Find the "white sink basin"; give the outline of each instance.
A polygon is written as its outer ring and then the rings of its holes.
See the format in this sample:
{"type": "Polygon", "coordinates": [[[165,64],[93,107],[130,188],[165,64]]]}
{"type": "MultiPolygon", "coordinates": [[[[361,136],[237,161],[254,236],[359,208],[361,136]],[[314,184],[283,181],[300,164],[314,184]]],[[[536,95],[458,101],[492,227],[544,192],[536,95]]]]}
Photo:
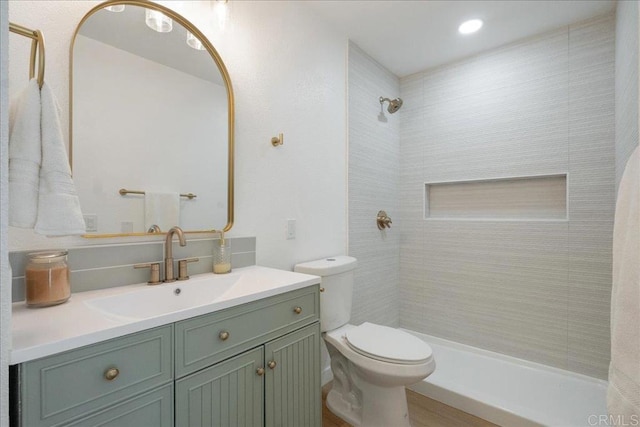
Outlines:
{"type": "Polygon", "coordinates": [[[190,280],[149,286],[145,283],[76,293],[64,304],[37,310],[29,308],[22,302],[14,303],[12,309],[13,348],[11,352],[11,364],[22,363],[83,346],[198,316],[280,294],[320,283],[320,277],[259,266],[237,268],[228,274],[205,273],[191,276],[190,280]]]}
{"type": "Polygon", "coordinates": [[[107,315],[131,319],[145,319],[213,303],[219,300],[241,280],[241,275],[217,276],[209,275],[190,279],[186,281],[180,281],[144,287],[137,290],[121,294],[92,299],[85,301],[86,305],[107,315]]]}

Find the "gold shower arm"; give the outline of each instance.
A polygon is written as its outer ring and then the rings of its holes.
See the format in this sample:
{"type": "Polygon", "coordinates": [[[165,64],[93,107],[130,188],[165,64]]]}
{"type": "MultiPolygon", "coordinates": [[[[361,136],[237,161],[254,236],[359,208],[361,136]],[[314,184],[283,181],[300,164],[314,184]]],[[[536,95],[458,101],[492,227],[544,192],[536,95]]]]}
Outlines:
{"type": "Polygon", "coordinates": [[[45,70],[45,47],[44,36],[40,30],[33,30],[14,23],[10,23],[9,28],[10,31],[16,34],[32,39],[30,60],[29,67],[29,79],[35,78],[36,52],[38,55],[38,72],[37,83],[41,89],[44,82],[45,70]]]}

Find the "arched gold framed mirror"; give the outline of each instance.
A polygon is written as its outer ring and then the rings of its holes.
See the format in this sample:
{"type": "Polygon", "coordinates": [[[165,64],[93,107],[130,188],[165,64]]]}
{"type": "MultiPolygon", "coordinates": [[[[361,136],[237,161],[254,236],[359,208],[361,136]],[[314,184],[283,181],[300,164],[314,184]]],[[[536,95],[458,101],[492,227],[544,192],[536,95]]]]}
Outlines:
{"type": "Polygon", "coordinates": [[[218,52],[200,30],[179,14],[161,5],[146,0],[109,0],[91,9],[78,24],[70,47],[70,161],[87,226],[87,237],[147,236],[154,233],[165,232],[173,225],[178,225],[188,232],[199,233],[231,229],[234,217],[234,97],[229,74],[218,52]]]}

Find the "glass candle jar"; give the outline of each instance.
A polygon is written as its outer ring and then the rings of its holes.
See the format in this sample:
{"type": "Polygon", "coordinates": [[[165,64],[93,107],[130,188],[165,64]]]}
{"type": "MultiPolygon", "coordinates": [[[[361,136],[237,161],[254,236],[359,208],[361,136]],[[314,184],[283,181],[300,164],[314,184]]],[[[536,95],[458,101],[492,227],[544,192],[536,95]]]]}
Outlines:
{"type": "Polygon", "coordinates": [[[231,251],[228,239],[227,240],[222,239],[214,244],[213,261],[213,269],[214,273],[218,274],[222,274],[231,272],[231,251]]]}
{"type": "Polygon", "coordinates": [[[63,250],[30,253],[28,256],[29,259],[25,271],[26,302],[29,307],[42,307],[60,304],[68,300],[71,294],[69,269],[67,263],[67,256],[68,252],[63,250]]]}

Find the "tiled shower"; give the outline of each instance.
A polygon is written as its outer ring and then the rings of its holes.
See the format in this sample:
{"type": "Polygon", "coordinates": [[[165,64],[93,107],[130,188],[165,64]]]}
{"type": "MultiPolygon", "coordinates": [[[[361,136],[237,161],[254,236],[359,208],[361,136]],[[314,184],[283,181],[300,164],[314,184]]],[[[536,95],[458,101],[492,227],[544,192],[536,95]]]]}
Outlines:
{"type": "Polygon", "coordinates": [[[361,260],[356,275],[353,323],[367,320],[408,329],[599,378],[606,378],[609,359],[609,315],[611,280],[611,250],[616,180],[616,33],[624,29],[612,14],[548,32],[449,64],[397,79],[353,43],[349,50],[349,253],[361,260]],[[397,114],[382,113],[378,97],[403,97],[404,105],[397,114]],[[394,221],[391,229],[381,232],[375,226],[375,213],[383,208],[394,221]],[[465,215],[465,197],[476,200],[481,210],[465,215]],[[429,211],[432,205],[454,207],[441,214],[429,211]],[[524,196],[507,212],[501,209],[524,192],[524,196]]]}

